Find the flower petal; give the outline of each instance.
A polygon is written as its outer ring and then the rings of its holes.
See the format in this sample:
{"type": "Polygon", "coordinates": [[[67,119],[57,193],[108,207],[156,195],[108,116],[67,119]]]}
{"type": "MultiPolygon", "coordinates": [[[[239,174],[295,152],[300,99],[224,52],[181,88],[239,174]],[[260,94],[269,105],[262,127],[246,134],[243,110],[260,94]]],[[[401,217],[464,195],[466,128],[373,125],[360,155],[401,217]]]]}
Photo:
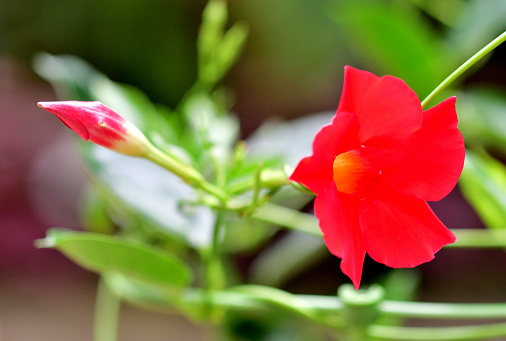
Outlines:
{"type": "Polygon", "coordinates": [[[422,111],[420,101],[414,92],[405,82],[398,78],[390,76],[379,77],[369,72],[359,70],[346,66],[343,91],[337,112],[351,112],[357,115],[360,126],[359,140],[362,145],[380,148],[392,148],[406,142],[416,130],[422,126],[422,111]]]}
{"type": "Polygon", "coordinates": [[[324,240],[331,253],[342,259],[341,266],[341,270],[351,279],[354,284],[355,289],[359,288],[365,254],[358,222],[358,216],[360,208],[360,199],[342,193],[338,193],[333,183],[328,186],[316,197],[314,205],[315,214],[319,220],[320,228],[324,236],[324,240]]]}
{"type": "Polygon", "coordinates": [[[330,125],[323,126],[315,137],[313,144],[313,155],[305,158],[300,161],[290,178],[290,180],[299,182],[303,184],[315,193],[319,194],[328,185],[333,182],[333,162],[336,156],[355,147],[357,143],[358,123],[355,115],[350,113],[340,113],[335,115],[330,125]]]}
{"type": "Polygon", "coordinates": [[[396,152],[385,150],[385,154],[381,156],[381,163],[386,167],[381,167],[383,176],[393,188],[400,192],[417,197],[424,200],[433,201],[439,200],[446,196],[455,186],[463,168],[465,153],[464,140],[457,127],[458,123],[455,108],[456,97],[451,97],[434,107],[424,112],[424,121],[422,127],[404,148],[396,152]]]}
{"type": "Polygon", "coordinates": [[[46,110],[54,115],[61,121],[70,129],[76,132],[83,140],[88,141],[90,137],[89,131],[86,126],[82,124],[73,112],[71,105],[66,105],[67,102],[38,102],[37,105],[41,108],[46,110]],[[60,103],[64,103],[63,105],[60,103]]]}
{"type": "Polygon", "coordinates": [[[143,156],[151,150],[151,145],[147,139],[137,127],[117,113],[100,102],[96,101],[58,101],[54,102],[39,102],[38,106],[50,112],[60,119],[65,125],[76,132],[81,138],[120,153],[133,156],[143,156]]]}
{"type": "Polygon", "coordinates": [[[367,253],[375,260],[393,268],[413,267],[433,259],[435,253],[445,245],[455,242],[456,238],[439,220],[425,201],[395,191],[385,186],[372,197],[362,201],[359,219],[363,242],[367,253]]]}

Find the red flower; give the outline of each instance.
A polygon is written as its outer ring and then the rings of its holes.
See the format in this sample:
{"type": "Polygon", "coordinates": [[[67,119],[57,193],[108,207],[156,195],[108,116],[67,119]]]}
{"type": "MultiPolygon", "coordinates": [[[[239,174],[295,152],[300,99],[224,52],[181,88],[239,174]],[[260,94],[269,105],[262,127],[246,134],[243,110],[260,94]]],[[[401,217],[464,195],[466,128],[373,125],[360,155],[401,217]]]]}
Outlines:
{"type": "Polygon", "coordinates": [[[332,253],[342,259],[341,269],[353,281],[355,288],[359,288],[364,258],[366,252],[375,260],[393,268],[412,267],[431,260],[436,252],[445,245],[455,242],[456,238],[437,218],[425,201],[441,200],[453,189],[461,173],[465,154],[463,138],[457,127],[458,123],[455,108],[455,97],[449,98],[431,109],[423,111],[416,95],[402,80],[391,76],[378,77],[368,72],[346,67],[342,97],[336,114],[329,125],[323,127],[317,134],[313,143],[313,155],[301,160],[290,179],[302,183],[317,195],[314,207],[327,246],[332,253]]]}
{"type": "Polygon", "coordinates": [[[74,131],[84,140],[89,141],[120,153],[135,156],[143,156],[150,148],[150,143],[138,128],[108,107],[99,102],[61,101],[57,102],[39,102],[38,106],[48,111],[53,114],[58,118],[68,127],[74,131]]]}

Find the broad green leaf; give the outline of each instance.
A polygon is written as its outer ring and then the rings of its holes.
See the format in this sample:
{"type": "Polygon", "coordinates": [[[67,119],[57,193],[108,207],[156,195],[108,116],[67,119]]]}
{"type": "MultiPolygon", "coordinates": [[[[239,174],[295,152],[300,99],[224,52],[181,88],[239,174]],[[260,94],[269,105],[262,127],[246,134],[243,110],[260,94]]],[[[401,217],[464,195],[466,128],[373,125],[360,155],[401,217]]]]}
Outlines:
{"type": "Polygon", "coordinates": [[[56,229],[50,229],[45,239],[37,240],[37,246],[45,248],[56,248],[79,265],[91,271],[99,273],[119,273],[127,277],[145,284],[168,289],[183,288],[189,285],[192,280],[192,273],[190,268],[179,259],[169,253],[139,242],[115,236],[111,236],[88,232],[79,232],[56,229]]]}
{"type": "Polygon", "coordinates": [[[87,144],[83,149],[83,153],[89,166],[89,170],[95,179],[115,197],[133,209],[144,218],[159,226],[168,233],[179,236],[195,248],[207,247],[212,239],[212,232],[214,221],[214,214],[211,209],[205,206],[191,204],[199,199],[193,187],[189,186],[176,176],[157,165],[143,159],[125,156],[95,145],[87,144]]]}
{"type": "Polygon", "coordinates": [[[429,94],[454,68],[455,62],[450,59],[450,55],[443,47],[441,37],[437,36],[431,29],[431,24],[412,6],[408,3],[397,1],[346,1],[333,2],[329,12],[331,16],[338,22],[343,30],[343,35],[348,39],[350,48],[356,51],[359,57],[369,65],[371,70],[401,78],[422,98],[429,94]]]}
{"type": "Polygon", "coordinates": [[[506,228],[506,167],[498,161],[484,153],[479,154],[468,151],[466,157],[463,171],[459,181],[461,190],[464,196],[473,207],[487,227],[492,228],[506,228]]]}

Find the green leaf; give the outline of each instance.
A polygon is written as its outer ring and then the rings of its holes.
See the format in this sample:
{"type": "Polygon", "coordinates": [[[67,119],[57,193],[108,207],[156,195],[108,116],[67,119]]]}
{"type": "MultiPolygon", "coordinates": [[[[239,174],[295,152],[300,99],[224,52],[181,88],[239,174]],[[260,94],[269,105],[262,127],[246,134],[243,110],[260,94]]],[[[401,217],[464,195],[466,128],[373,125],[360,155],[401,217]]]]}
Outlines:
{"type": "MultiPolygon", "coordinates": [[[[100,184],[106,190],[108,195],[123,203],[139,215],[160,227],[167,233],[181,237],[189,244],[196,247],[206,247],[211,239],[214,216],[210,209],[206,207],[183,204],[198,200],[194,189],[184,183],[178,178],[159,167],[144,160],[126,157],[88,143],[82,143],[81,153],[84,157],[93,180],[100,184]]],[[[155,144],[188,162],[193,161],[185,150],[166,142],[178,142],[182,124],[179,118],[160,107],[155,106],[140,90],[113,82],[104,75],[77,57],[69,56],[54,56],[47,54],[39,54],[35,60],[35,68],[39,74],[53,84],[59,91],[61,98],[83,100],[99,100],[130,120],[152,139],[155,144]]]]}
{"type": "Polygon", "coordinates": [[[468,151],[466,154],[466,158],[463,171],[461,176],[459,182],[463,195],[473,207],[487,227],[492,228],[506,228],[506,167],[501,163],[483,152],[479,154],[468,151]]]}
{"type": "Polygon", "coordinates": [[[197,47],[199,63],[197,85],[208,91],[213,88],[224,76],[236,62],[244,47],[248,34],[248,30],[243,24],[239,23],[235,24],[225,33],[225,27],[228,17],[227,4],[222,1],[209,1],[203,12],[202,25],[201,25],[197,42],[197,47]]]}
{"type": "Polygon", "coordinates": [[[223,1],[212,0],[208,2],[202,13],[202,20],[197,41],[197,46],[199,61],[199,68],[201,68],[208,63],[215,48],[220,42],[223,36],[223,32],[228,18],[227,4],[223,1]]]}
{"type": "Polygon", "coordinates": [[[96,181],[112,196],[134,210],[139,215],[160,227],[164,232],[180,237],[190,245],[198,248],[207,247],[212,239],[212,233],[214,221],[214,214],[211,209],[205,206],[191,204],[198,201],[198,197],[196,191],[176,176],[162,168],[146,160],[122,155],[92,144],[83,145],[83,153],[89,166],[89,170],[96,181]]]}
{"type": "Polygon", "coordinates": [[[50,229],[45,239],[37,240],[36,245],[41,248],[56,248],[73,261],[88,270],[99,273],[119,273],[133,280],[160,288],[167,289],[183,288],[189,285],[193,276],[190,268],[179,259],[172,255],[143,243],[114,236],[110,236],[89,232],[77,232],[58,229],[50,229]]]}
{"type": "Polygon", "coordinates": [[[455,63],[443,47],[442,39],[432,32],[430,23],[410,4],[400,1],[355,1],[346,0],[332,3],[330,14],[341,26],[349,43],[350,48],[355,50],[362,59],[373,69],[379,68],[379,72],[399,77],[405,81],[417,94],[421,98],[425,97],[453,70],[455,63]]]}
{"type": "Polygon", "coordinates": [[[248,29],[244,24],[238,23],[228,30],[213,52],[208,63],[202,66],[199,75],[199,81],[205,84],[213,85],[220,81],[237,61],[245,45],[248,34],[248,29]]]}

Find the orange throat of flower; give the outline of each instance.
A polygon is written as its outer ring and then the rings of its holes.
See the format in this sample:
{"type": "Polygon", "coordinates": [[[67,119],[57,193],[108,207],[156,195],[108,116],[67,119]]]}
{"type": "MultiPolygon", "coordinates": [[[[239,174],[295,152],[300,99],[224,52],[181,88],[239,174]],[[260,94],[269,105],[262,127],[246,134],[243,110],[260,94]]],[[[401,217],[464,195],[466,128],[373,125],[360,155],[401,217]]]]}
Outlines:
{"type": "Polygon", "coordinates": [[[353,150],[337,155],[333,163],[333,179],[337,189],[340,192],[348,194],[356,195],[362,198],[365,197],[376,180],[381,171],[376,171],[364,158],[358,150],[353,150]]]}

